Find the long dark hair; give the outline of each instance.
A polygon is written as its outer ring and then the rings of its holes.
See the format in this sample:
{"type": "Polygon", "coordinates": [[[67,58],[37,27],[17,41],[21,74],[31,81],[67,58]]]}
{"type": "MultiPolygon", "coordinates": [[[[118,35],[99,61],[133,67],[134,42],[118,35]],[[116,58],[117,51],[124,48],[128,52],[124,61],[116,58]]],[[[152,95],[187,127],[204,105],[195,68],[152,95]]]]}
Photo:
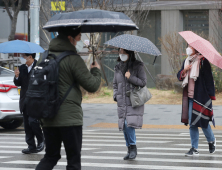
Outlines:
{"type": "MultiPolygon", "coordinates": [[[[123,49],[129,56],[129,60],[133,62],[136,60],[134,51],[130,51],[130,50],[123,49]]],[[[118,57],[117,60],[119,63],[121,61],[120,57],[118,57]]],[[[118,52],[120,50],[119,48],[118,52]]]]}

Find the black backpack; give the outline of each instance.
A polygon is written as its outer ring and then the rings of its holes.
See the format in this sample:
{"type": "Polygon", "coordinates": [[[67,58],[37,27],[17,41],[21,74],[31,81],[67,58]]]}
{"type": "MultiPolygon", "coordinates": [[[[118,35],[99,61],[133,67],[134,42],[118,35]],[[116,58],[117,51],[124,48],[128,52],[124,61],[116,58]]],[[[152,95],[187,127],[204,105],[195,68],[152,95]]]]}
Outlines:
{"type": "Polygon", "coordinates": [[[59,79],[59,64],[62,59],[69,55],[75,55],[76,53],[72,51],[66,51],[62,53],[58,56],[56,56],[53,54],[48,54],[48,51],[44,51],[41,63],[33,68],[30,74],[30,78],[27,93],[26,91],[26,96],[25,101],[27,112],[29,116],[38,119],[51,119],[57,114],[60,107],[63,102],[64,101],[75,84],[72,84],[65,94],[61,100],[59,97],[58,81],[59,79]]]}

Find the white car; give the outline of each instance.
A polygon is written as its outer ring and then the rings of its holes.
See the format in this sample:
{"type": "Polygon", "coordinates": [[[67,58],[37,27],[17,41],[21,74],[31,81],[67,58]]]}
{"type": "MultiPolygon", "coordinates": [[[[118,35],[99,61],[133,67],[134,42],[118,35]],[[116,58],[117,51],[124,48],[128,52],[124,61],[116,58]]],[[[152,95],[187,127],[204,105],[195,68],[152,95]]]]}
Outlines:
{"type": "Polygon", "coordinates": [[[1,126],[6,129],[14,129],[22,125],[23,121],[23,117],[21,113],[20,112],[19,108],[20,88],[14,85],[13,79],[14,77],[14,72],[11,70],[4,68],[0,66],[0,126],[1,126]]]}

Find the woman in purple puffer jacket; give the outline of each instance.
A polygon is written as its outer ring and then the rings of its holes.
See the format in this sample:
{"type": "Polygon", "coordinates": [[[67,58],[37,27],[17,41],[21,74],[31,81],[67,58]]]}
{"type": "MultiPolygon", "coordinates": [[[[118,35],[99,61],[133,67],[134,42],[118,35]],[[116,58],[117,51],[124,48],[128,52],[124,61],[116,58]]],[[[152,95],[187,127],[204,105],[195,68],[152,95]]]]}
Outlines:
{"type": "Polygon", "coordinates": [[[114,99],[117,103],[118,107],[118,118],[119,118],[118,122],[119,130],[123,131],[126,142],[126,146],[128,147],[128,152],[124,159],[125,160],[131,159],[135,159],[137,154],[136,141],[135,129],[141,129],[143,124],[144,105],[137,107],[133,108],[130,99],[129,95],[131,90],[136,86],[142,87],[146,86],[147,80],[146,74],[144,70],[144,66],[142,62],[136,60],[135,55],[133,51],[123,49],[119,49],[119,57],[117,61],[119,62],[115,67],[114,79],[113,81],[114,95],[114,99]]]}

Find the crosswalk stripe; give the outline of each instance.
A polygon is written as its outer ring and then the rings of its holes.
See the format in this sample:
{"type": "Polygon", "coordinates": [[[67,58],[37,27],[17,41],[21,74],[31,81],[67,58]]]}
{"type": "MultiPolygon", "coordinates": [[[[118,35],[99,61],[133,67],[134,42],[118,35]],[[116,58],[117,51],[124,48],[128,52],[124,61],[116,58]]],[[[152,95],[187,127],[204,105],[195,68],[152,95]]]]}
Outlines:
{"type": "MultiPolygon", "coordinates": [[[[121,143],[125,143],[125,141],[123,140],[95,140],[91,139],[93,140],[87,139],[83,139],[83,142],[104,142],[108,143],[106,142],[114,143],[112,142],[121,143]]],[[[139,141],[141,140],[137,141],[137,143],[169,143],[173,141],[139,141]]],[[[1,142],[0,140],[0,144],[6,144],[4,143],[11,144],[26,144],[26,142],[11,142],[5,141],[1,142]]]]}
{"type": "MultiPolygon", "coordinates": [[[[135,138],[140,139],[157,139],[166,140],[164,139],[171,140],[190,140],[190,138],[180,138],[166,137],[144,137],[138,136],[135,138]]],[[[124,139],[124,138],[123,134],[122,136],[94,136],[86,135],[82,137],[85,138],[111,138],[120,139],[124,139]]],[[[204,138],[200,138],[198,139],[202,139],[204,138]]]]}
{"type": "MultiPolygon", "coordinates": [[[[0,145],[0,148],[13,148],[20,149],[24,149],[24,146],[14,146],[10,145],[12,146],[0,145]]],[[[98,149],[100,148],[82,148],[82,150],[93,150],[98,149]]],[[[64,150],[64,147],[62,147],[60,148],[64,150]]],[[[94,146],[98,146],[97,145],[94,145],[94,146]]],[[[102,145],[98,145],[99,146],[100,146],[102,145]]],[[[90,145],[89,143],[88,145],[90,145]]],[[[91,146],[92,146],[92,145],[91,144],[91,146]]]]}
{"type": "Polygon", "coordinates": [[[9,158],[13,157],[11,156],[0,156],[0,159],[9,158]]]}
{"type": "Polygon", "coordinates": [[[1,133],[0,136],[25,136],[24,132],[23,134],[11,134],[1,133]]]}
{"type": "MultiPolygon", "coordinates": [[[[165,136],[180,137],[189,137],[190,135],[189,133],[185,134],[158,134],[160,133],[155,134],[143,133],[145,134],[140,133],[136,133],[136,136],[165,136]]],[[[86,135],[119,135],[117,136],[121,135],[120,136],[124,134],[122,133],[109,133],[93,132],[83,132],[83,136],[86,135]]],[[[222,135],[215,135],[215,137],[222,137],[222,135]]],[[[201,137],[205,137],[205,135],[198,135],[201,137]]]]}
{"type": "MultiPolygon", "coordinates": [[[[88,139],[83,139],[83,142],[117,142],[122,143],[120,142],[126,143],[126,141],[124,140],[102,140],[88,139]]],[[[154,141],[148,140],[139,140],[135,142],[140,143],[169,143],[173,141],[160,141],[152,140],[154,141]]]]}
{"type": "Polygon", "coordinates": [[[25,137],[22,138],[16,137],[17,138],[13,137],[1,137],[0,135],[0,139],[3,140],[21,140],[25,141],[25,137]]]}
{"type": "MultiPolygon", "coordinates": [[[[4,167],[0,167],[0,170],[33,170],[33,167],[32,169],[28,168],[14,168],[4,167]]],[[[59,169],[52,169],[55,170],[61,170],[59,169]]]]}
{"type": "MultiPolygon", "coordinates": [[[[138,158],[138,157],[134,160],[139,161],[156,162],[163,162],[180,163],[200,163],[213,164],[211,163],[218,164],[222,164],[222,162],[220,159],[219,161],[213,160],[199,160],[183,159],[171,159],[163,158],[165,159],[161,158],[138,158]]],[[[122,160],[123,158],[124,157],[119,157],[103,156],[81,156],[81,159],[107,159],[118,160],[122,160]]],[[[66,158],[66,156],[63,157],[66,158]]]]}
{"type": "MultiPolygon", "coordinates": [[[[190,148],[164,148],[150,147],[145,147],[141,148],[137,148],[137,149],[152,150],[170,150],[173,151],[171,150],[184,151],[189,151],[190,148]]],[[[198,151],[209,151],[209,149],[198,149],[198,151]]],[[[216,151],[222,151],[222,149],[216,149],[216,151]]]]}
{"type": "MultiPolygon", "coordinates": [[[[137,136],[153,136],[151,137],[156,136],[168,136],[183,137],[188,137],[191,135],[187,134],[151,134],[145,133],[147,134],[136,133],[137,136]]],[[[98,132],[100,133],[92,132],[83,132],[83,136],[90,135],[114,135],[122,136],[124,134],[122,133],[102,133],[98,132]]],[[[0,138],[2,136],[25,136],[25,134],[0,134],[0,138]]],[[[222,135],[216,135],[214,136],[218,138],[221,137],[222,137],[222,135]]],[[[200,135],[200,137],[205,137],[204,135],[200,135]]]]}
{"type": "MultiPolygon", "coordinates": [[[[107,142],[124,142],[125,144],[125,141],[123,137],[119,137],[123,139],[121,140],[104,140],[88,139],[83,139],[83,143],[84,141],[87,142],[87,141],[91,142],[95,141],[96,143],[96,141],[107,142]]],[[[152,140],[154,141],[150,140],[138,140],[137,143],[165,143],[174,142],[172,141],[162,141],[152,140]]],[[[21,138],[7,137],[0,137],[0,140],[7,140],[7,141],[4,141],[0,142],[1,143],[7,142],[8,143],[8,140],[22,140],[25,142],[25,138],[21,138]]],[[[222,143],[222,141],[221,140],[217,140],[217,143],[222,143]]],[[[174,138],[168,138],[172,140],[174,138]]],[[[205,140],[207,139],[202,138],[205,140]]],[[[155,136],[154,139],[156,139],[155,136]]],[[[156,138],[159,139],[161,138],[156,138]]],[[[102,138],[101,136],[100,138],[102,138]]],[[[138,136],[137,138],[139,138],[138,136]]]]}
{"type": "MultiPolygon", "coordinates": [[[[186,153],[177,153],[161,152],[138,152],[138,155],[149,155],[164,156],[183,156],[184,158],[185,154],[186,153]]],[[[101,154],[119,154],[117,155],[122,154],[126,154],[126,151],[100,151],[98,152],[94,152],[92,153],[101,154]]],[[[216,154],[204,154],[200,153],[199,157],[221,157],[222,159],[222,155],[216,154]]]]}
{"type": "MultiPolygon", "coordinates": [[[[14,151],[4,150],[0,150],[0,153],[7,154],[22,154],[22,152],[20,151],[14,151]]],[[[41,151],[43,152],[33,153],[34,154],[45,154],[45,152],[41,151]]],[[[0,168],[0,170],[1,170],[1,169],[0,168]]]]}
{"type": "MultiPolygon", "coordinates": [[[[209,167],[211,168],[203,167],[199,167],[181,166],[165,166],[147,165],[142,165],[124,164],[119,164],[101,163],[88,163],[82,162],[81,164],[82,166],[93,167],[116,168],[120,168],[137,169],[152,169],[169,170],[188,170],[186,169],[193,170],[221,170],[221,168],[217,168],[209,167]]],[[[40,162],[38,161],[28,161],[18,160],[16,161],[12,161],[4,162],[2,163],[11,164],[37,164],[40,162]]],[[[67,162],[58,162],[57,165],[64,166],[68,165],[67,164],[67,162]]]]}
{"type": "MultiPolygon", "coordinates": [[[[92,143],[88,144],[84,143],[81,145],[90,146],[113,146],[120,147],[124,147],[127,145],[121,144],[104,144],[100,143],[102,144],[98,143],[100,144],[94,144],[92,143]]],[[[11,145],[9,146],[4,145],[0,145],[0,148],[24,148],[24,146],[11,145]]],[[[61,147],[61,149],[64,149],[64,147],[61,147]]],[[[24,143],[23,143],[21,144],[28,145],[24,143]]]]}
{"type": "MultiPolygon", "coordinates": [[[[173,133],[168,134],[163,132],[155,133],[144,132],[144,134],[140,133],[136,134],[138,146],[138,155],[136,159],[129,164],[124,162],[123,159],[127,151],[124,138],[123,133],[118,133],[110,132],[105,133],[98,131],[83,131],[83,146],[82,150],[93,150],[89,152],[82,152],[82,167],[92,167],[104,169],[116,168],[117,169],[148,169],[171,170],[219,170],[222,163],[219,158],[222,158],[222,154],[218,154],[222,149],[218,149],[221,145],[217,145],[216,154],[207,154],[209,151],[207,142],[205,137],[202,133],[199,146],[202,148],[198,151],[205,151],[205,155],[201,152],[198,159],[190,159],[185,157],[185,152],[189,151],[190,147],[190,138],[189,133],[173,133]],[[202,167],[204,163],[206,165],[202,167]],[[104,151],[106,149],[109,151],[104,151]]],[[[21,134],[0,134],[0,155],[6,155],[1,157],[0,170],[30,170],[29,164],[38,164],[40,159],[32,159],[38,161],[32,161],[24,160],[20,149],[24,149],[28,147],[25,141],[25,133],[21,134]],[[14,168],[12,164],[20,164],[20,167],[24,166],[24,168],[14,168]],[[10,167],[1,167],[3,163],[10,167]],[[21,153],[21,157],[17,155],[21,153]],[[9,159],[2,159],[4,158],[11,158],[9,159]]],[[[62,159],[56,165],[62,166],[66,166],[67,164],[66,160],[62,159]]],[[[64,154],[64,148],[62,145],[62,158],[67,158],[64,154]]],[[[35,158],[46,153],[43,151],[33,155],[41,154],[35,158]]],[[[220,139],[220,135],[215,135],[216,138],[220,139]]],[[[219,144],[222,140],[216,140],[219,144]]]]}
{"type": "MultiPolygon", "coordinates": [[[[175,144],[173,145],[184,146],[190,146],[190,144],[175,144]]],[[[206,144],[198,144],[198,146],[209,146],[207,142],[206,144]]],[[[216,147],[222,147],[222,145],[218,145],[217,143],[216,147]]],[[[216,142],[218,142],[217,140],[216,142]]]]}

